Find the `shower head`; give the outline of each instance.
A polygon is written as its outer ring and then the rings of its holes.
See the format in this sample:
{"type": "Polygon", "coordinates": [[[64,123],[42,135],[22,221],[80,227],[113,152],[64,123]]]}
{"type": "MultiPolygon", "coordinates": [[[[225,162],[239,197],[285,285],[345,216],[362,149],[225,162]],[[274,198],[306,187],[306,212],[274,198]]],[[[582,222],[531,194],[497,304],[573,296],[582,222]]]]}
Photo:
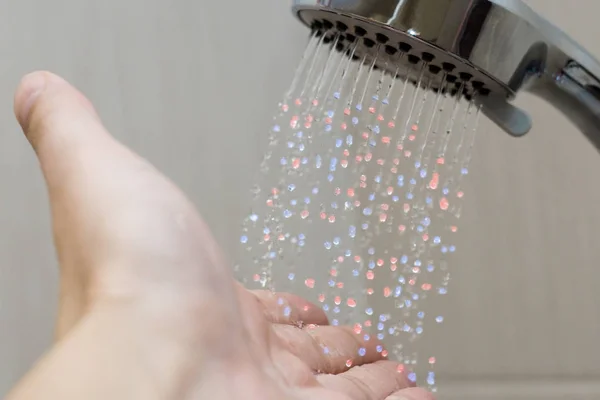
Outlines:
{"type": "Polygon", "coordinates": [[[294,0],[293,9],[296,16],[326,42],[335,43],[335,48],[358,60],[370,62],[377,68],[414,82],[420,80],[434,90],[448,90],[437,86],[441,80],[436,77],[443,73],[445,80],[461,90],[451,90],[451,94],[460,94],[481,104],[483,112],[505,131],[514,136],[522,136],[530,130],[532,122],[527,113],[510,102],[519,91],[527,91],[544,98],[574,123],[600,151],[600,65],[597,60],[564,33],[537,14],[520,0],[294,0]]]}

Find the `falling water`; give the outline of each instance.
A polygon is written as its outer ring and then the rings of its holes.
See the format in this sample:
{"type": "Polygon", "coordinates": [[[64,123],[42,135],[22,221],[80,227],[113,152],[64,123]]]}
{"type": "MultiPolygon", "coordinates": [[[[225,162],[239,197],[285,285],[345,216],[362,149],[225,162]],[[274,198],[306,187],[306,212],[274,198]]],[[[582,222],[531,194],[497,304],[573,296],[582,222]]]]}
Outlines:
{"type": "MultiPolygon", "coordinates": [[[[314,35],[309,42],[291,86],[278,107],[257,181],[252,190],[251,209],[244,221],[240,241],[243,248],[236,267],[237,276],[250,288],[294,292],[318,304],[326,311],[332,325],[353,325],[354,331],[382,341],[386,347],[378,346],[378,351],[388,353],[412,370],[418,362],[429,365],[423,377],[410,372],[410,378],[435,390],[434,355],[417,353],[414,343],[427,329],[443,322],[443,316],[424,311],[428,299],[446,294],[450,271],[448,260],[456,250],[455,241],[463,196],[462,179],[467,173],[480,112],[477,102],[464,100],[461,83],[447,82],[445,73],[438,75],[435,81],[422,81],[427,65],[408,66],[416,69],[417,83],[408,83],[400,66],[394,75],[375,69],[377,59],[352,61],[355,50],[350,43],[345,45],[314,35]]],[[[384,61],[404,65],[401,53],[384,61]]]]}

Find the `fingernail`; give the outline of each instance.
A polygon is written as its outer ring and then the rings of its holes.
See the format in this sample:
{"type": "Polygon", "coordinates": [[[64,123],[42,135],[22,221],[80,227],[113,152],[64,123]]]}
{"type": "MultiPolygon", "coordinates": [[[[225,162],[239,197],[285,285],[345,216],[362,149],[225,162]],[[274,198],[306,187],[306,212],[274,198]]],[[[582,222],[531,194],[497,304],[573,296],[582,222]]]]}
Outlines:
{"type": "Polygon", "coordinates": [[[27,75],[22,79],[17,92],[17,97],[15,100],[15,104],[17,111],[16,116],[21,126],[25,129],[28,123],[30,111],[36,100],[46,87],[47,83],[47,77],[45,73],[39,72],[35,72],[27,75]]]}

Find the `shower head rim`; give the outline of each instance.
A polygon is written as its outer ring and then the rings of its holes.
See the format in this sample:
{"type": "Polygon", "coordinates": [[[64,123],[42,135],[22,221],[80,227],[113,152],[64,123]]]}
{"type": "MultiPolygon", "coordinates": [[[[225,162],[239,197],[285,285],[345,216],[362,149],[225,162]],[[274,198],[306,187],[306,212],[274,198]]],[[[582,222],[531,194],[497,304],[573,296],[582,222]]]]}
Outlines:
{"type": "Polygon", "coordinates": [[[435,52],[444,54],[450,59],[455,61],[454,65],[462,65],[483,75],[489,80],[494,82],[502,89],[504,93],[494,93],[506,100],[514,99],[516,92],[503,82],[496,79],[486,71],[480,68],[469,61],[462,58],[456,54],[448,51],[435,44],[421,38],[408,32],[396,29],[379,21],[359,15],[344,12],[325,6],[317,4],[312,4],[308,6],[302,6],[294,5],[293,11],[297,18],[310,29],[312,24],[303,17],[303,13],[308,10],[317,11],[327,14],[350,18],[375,27],[391,35],[405,38],[409,41],[419,43],[424,47],[429,48],[435,52]]]}

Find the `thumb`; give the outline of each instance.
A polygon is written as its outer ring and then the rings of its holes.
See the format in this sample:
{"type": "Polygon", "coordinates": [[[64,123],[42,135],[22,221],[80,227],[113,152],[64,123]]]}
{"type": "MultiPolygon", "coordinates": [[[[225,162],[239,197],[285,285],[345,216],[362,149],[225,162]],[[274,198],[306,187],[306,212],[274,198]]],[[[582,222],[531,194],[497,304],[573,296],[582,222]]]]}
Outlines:
{"type": "MultiPolygon", "coordinates": [[[[143,307],[152,306],[151,315],[174,319],[189,321],[190,313],[203,314],[204,322],[219,320],[218,327],[229,327],[229,334],[215,328],[213,333],[228,336],[239,332],[239,311],[229,270],[208,229],[186,197],[169,181],[144,160],[119,143],[104,129],[90,103],[82,94],[62,79],[48,72],[37,72],[24,77],[15,95],[15,114],[37,155],[47,184],[51,206],[55,242],[61,268],[61,296],[65,296],[65,304],[83,304],[83,308],[108,299],[110,304],[137,303],[142,299],[143,307]]],[[[65,324],[73,324],[79,316],[74,314],[65,324]]]]}

